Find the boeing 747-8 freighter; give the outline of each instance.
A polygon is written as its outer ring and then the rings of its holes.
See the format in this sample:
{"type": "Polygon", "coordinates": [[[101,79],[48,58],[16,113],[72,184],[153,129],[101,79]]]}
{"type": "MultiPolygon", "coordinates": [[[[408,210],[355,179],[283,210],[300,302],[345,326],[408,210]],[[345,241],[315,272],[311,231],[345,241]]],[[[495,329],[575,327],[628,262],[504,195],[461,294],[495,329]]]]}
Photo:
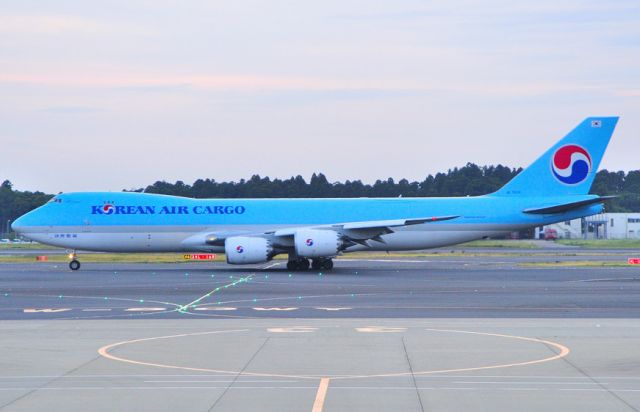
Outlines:
{"type": "MultiPolygon", "coordinates": [[[[77,250],[120,252],[224,252],[229,264],[254,264],[268,261],[278,254],[288,254],[288,270],[305,270],[309,267],[327,269],[333,268],[332,258],[340,254],[363,250],[384,251],[418,250],[460,243],[596,214],[602,211],[606,198],[588,194],[603,155],[617,123],[618,117],[591,117],[586,119],[533,163],[495,193],[476,197],[448,198],[354,198],[332,199],[194,199],[153,194],[118,192],[65,193],[55,196],[46,204],[17,219],[11,227],[21,235],[42,243],[77,250]]],[[[73,252],[70,265],[76,271],[81,265],[73,252]]]]}

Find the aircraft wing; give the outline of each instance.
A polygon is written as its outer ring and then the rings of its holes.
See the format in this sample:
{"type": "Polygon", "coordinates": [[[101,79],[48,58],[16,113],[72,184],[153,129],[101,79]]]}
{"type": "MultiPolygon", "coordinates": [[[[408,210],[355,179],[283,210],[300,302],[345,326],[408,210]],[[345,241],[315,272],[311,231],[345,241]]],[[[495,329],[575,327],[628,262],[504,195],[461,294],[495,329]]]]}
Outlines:
{"type": "Polygon", "coordinates": [[[303,229],[332,230],[339,233],[343,239],[349,241],[367,246],[366,241],[373,240],[384,243],[384,241],[380,236],[386,234],[392,233],[394,228],[419,224],[450,220],[460,216],[436,216],[421,218],[402,219],[374,221],[350,222],[312,227],[293,227],[266,233],[271,235],[278,240],[282,240],[285,244],[289,242],[296,232],[303,229]]]}
{"type": "Polygon", "coordinates": [[[451,216],[437,216],[418,218],[372,221],[350,222],[316,226],[305,226],[285,228],[264,232],[230,231],[221,232],[211,231],[200,232],[183,241],[183,245],[192,247],[203,246],[224,246],[226,239],[235,236],[241,236],[271,238],[277,245],[290,246],[296,233],[301,230],[325,230],[337,232],[345,241],[368,246],[366,242],[372,240],[384,243],[381,235],[392,233],[394,228],[413,225],[430,223],[454,219],[460,216],[449,215],[451,216]]]}
{"type": "MultiPolygon", "coordinates": [[[[353,222],[319,226],[315,227],[305,227],[305,229],[330,229],[342,231],[351,230],[371,230],[378,231],[382,233],[390,233],[392,232],[391,228],[440,221],[453,219],[459,216],[440,216],[437,217],[389,220],[373,221],[353,222]]],[[[267,232],[277,237],[293,236],[300,227],[292,227],[290,228],[282,229],[271,232],[267,232]]]]}

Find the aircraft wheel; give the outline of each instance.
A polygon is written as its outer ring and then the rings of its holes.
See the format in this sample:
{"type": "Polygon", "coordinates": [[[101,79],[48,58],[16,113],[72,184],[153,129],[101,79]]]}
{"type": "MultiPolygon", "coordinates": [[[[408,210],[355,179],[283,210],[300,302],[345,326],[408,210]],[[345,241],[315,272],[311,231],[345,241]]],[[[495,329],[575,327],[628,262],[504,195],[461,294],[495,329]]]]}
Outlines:
{"type": "Polygon", "coordinates": [[[79,270],[81,265],[79,261],[75,259],[69,262],[69,268],[74,271],[75,271],[79,270]]]}
{"type": "Polygon", "coordinates": [[[326,270],[332,270],[334,265],[332,259],[327,259],[322,262],[322,268],[326,270]]]}
{"type": "Polygon", "coordinates": [[[310,266],[310,263],[308,259],[300,259],[298,262],[298,268],[301,270],[308,270],[310,266]]]}
{"type": "Polygon", "coordinates": [[[315,270],[321,269],[323,266],[323,262],[319,259],[313,259],[311,264],[311,268],[315,270]]]}
{"type": "Polygon", "coordinates": [[[294,271],[298,269],[298,266],[297,261],[291,260],[290,259],[287,263],[287,269],[291,271],[294,271]]]}

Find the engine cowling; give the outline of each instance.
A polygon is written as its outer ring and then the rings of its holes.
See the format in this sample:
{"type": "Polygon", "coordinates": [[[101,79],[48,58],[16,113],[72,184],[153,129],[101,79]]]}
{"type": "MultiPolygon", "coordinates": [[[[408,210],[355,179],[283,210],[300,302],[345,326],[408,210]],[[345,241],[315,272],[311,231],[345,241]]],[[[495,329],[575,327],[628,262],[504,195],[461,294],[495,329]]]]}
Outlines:
{"type": "Polygon", "coordinates": [[[332,257],[337,255],[342,244],[339,234],[333,230],[325,230],[303,229],[295,232],[294,237],[294,244],[297,256],[309,258],[328,257],[332,257]]]}
{"type": "Polygon", "coordinates": [[[235,237],[230,237],[225,240],[225,251],[227,263],[232,264],[244,264],[261,263],[269,261],[272,257],[273,248],[270,242],[266,239],[258,237],[234,236],[235,237]]]}

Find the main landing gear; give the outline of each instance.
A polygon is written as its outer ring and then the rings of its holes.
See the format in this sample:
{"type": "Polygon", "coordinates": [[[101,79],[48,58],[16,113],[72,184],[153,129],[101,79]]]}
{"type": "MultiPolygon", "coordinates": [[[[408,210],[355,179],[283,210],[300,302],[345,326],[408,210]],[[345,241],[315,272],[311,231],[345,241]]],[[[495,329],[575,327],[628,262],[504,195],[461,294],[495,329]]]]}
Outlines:
{"type": "Polygon", "coordinates": [[[323,269],[326,270],[331,270],[333,267],[333,262],[331,258],[325,258],[313,259],[310,264],[309,259],[303,258],[298,258],[287,261],[287,269],[293,271],[307,271],[310,267],[315,270],[323,269]]]}
{"type": "Polygon", "coordinates": [[[69,267],[72,271],[76,271],[80,269],[81,265],[79,261],[80,260],[77,260],[75,251],[74,251],[68,255],[71,260],[69,263],[69,267]]]}

